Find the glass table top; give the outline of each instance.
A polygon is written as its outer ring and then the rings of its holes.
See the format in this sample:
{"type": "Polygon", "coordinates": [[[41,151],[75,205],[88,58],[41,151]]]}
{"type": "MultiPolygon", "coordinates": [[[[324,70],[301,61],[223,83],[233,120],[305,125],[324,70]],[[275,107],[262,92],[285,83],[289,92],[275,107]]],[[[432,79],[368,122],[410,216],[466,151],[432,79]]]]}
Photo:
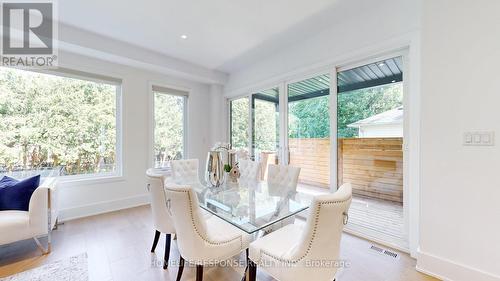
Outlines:
{"type": "Polygon", "coordinates": [[[219,187],[210,187],[210,185],[203,182],[192,185],[197,194],[200,207],[250,234],[258,231],[264,228],[294,215],[308,208],[310,200],[298,196],[296,191],[290,190],[283,186],[272,186],[263,181],[243,181],[241,180],[237,183],[226,183],[219,187]]]}

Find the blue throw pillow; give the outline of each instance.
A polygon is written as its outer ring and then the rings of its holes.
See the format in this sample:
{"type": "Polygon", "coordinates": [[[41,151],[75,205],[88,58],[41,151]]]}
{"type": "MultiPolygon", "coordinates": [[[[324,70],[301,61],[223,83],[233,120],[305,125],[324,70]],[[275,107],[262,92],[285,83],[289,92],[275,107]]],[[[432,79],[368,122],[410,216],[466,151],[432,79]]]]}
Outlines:
{"type": "Polygon", "coordinates": [[[40,181],[40,174],[20,181],[9,177],[5,176],[0,180],[0,211],[8,210],[12,210],[29,211],[29,202],[32,195],[35,190],[39,185],[40,181]]]}
{"type": "Polygon", "coordinates": [[[20,181],[13,178],[6,176],[4,176],[0,181],[0,188],[1,188],[14,185],[15,184],[20,181]]]}

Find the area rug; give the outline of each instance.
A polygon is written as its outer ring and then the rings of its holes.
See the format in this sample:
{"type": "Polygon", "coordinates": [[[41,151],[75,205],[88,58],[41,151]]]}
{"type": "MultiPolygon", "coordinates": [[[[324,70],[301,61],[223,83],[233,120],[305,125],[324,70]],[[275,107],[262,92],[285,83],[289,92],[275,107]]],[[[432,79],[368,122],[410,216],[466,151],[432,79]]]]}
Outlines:
{"type": "Polygon", "coordinates": [[[88,270],[87,253],[82,254],[54,262],[42,266],[0,279],[0,281],[88,281],[88,270]]]}

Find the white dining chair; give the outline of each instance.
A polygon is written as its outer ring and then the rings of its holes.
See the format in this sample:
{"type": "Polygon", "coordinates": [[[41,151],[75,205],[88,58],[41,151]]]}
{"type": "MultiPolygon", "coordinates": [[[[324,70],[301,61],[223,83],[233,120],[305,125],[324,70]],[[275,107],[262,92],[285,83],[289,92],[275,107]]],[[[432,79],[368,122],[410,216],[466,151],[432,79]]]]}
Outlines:
{"type": "Polygon", "coordinates": [[[157,172],[153,169],[148,169],[146,172],[147,184],[147,188],[150,198],[153,222],[153,226],[155,230],[155,234],[151,252],[155,251],[161,233],[166,233],[166,239],[163,268],[166,269],[168,265],[171,240],[171,235],[175,233],[175,229],[167,208],[164,189],[166,176],[157,172]]]}
{"type": "Polygon", "coordinates": [[[177,279],[179,281],[182,275],[185,261],[196,265],[196,280],[201,281],[203,278],[203,266],[206,264],[214,264],[218,262],[223,262],[247,249],[251,238],[249,235],[228,223],[215,216],[208,218],[204,217],[198,202],[197,196],[192,187],[175,185],[171,186],[167,185],[166,190],[167,203],[170,207],[171,214],[176,230],[178,236],[177,241],[178,249],[181,256],[177,279]]]}
{"type": "Polygon", "coordinates": [[[183,160],[175,160],[171,161],[171,167],[172,179],[174,183],[179,184],[184,184],[191,185],[189,184],[199,183],[199,159],[185,159],[183,160]]]}
{"type": "Polygon", "coordinates": [[[296,191],[301,168],[288,165],[278,165],[270,164],[268,167],[268,176],[267,180],[268,186],[271,190],[270,192],[296,191]],[[279,190],[273,190],[277,188],[279,190]]]}
{"type": "MultiPolygon", "coordinates": [[[[268,176],[267,181],[268,191],[270,196],[278,196],[284,198],[285,202],[282,203],[287,203],[288,199],[293,199],[297,192],[298,179],[300,174],[301,168],[288,165],[278,165],[270,164],[268,167],[268,176]]],[[[286,225],[291,224],[295,221],[295,216],[291,216],[263,229],[264,233],[269,233],[278,229],[286,225]]]]}
{"type": "Polygon", "coordinates": [[[352,197],[352,186],[348,183],[341,186],[336,193],[316,196],[310,204],[310,212],[304,227],[294,224],[288,225],[257,240],[250,244],[249,253],[250,260],[249,264],[248,277],[251,281],[255,280],[257,267],[278,280],[284,281],[291,280],[297,281],[306,280],[333,280],[340,265],[339,256],[340,243],[343,227],[347,223],[348,211],[352,197]]]}
{"type": "Polygon", "coordinates": [[[260,179],[261,167],[260,163],[247,159],[245,160],[240,160],[238,161],[240,174],[240,179],[248,181],[256,181],[260,179]]]}

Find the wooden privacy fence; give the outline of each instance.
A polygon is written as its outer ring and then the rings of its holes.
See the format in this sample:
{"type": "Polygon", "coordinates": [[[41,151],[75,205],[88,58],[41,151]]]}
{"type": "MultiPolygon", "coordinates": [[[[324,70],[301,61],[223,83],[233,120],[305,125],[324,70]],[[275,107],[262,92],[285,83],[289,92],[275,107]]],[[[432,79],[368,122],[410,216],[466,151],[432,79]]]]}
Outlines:
{"type": "Polygon", "coordinates": [[[323,138],[289,138],[290,161],[290,165],[301,167],[299,182],[310,185],[318,186],[326,188],[329,188],[330,182],[329,176],[330,174],[330,140],[323,138]]]}
{"type": "MultiPolygon", "coordinates": [[[[337,161],[338,185],[348,182],[352,184],[354,194],[399,202],[403,201],[403,163],[402,138],[349,138],[338,140],[338,157],[337,161]]],[[[289,139],[290,151],[290,164],[303,168],[299,179],[301,183],[328,188],[329,184],[330,156],[330,139],[289,139]]]]}
{"type": "Polygon", "coordinates": [[[353,187],[353,193],[355,194],[399,202],[403,202],[403,161],[402,138],[351,138],[347,139],[339,139],[338,144],[338,184],[340,185],[345,182],[350,182],[353,187]]]}

